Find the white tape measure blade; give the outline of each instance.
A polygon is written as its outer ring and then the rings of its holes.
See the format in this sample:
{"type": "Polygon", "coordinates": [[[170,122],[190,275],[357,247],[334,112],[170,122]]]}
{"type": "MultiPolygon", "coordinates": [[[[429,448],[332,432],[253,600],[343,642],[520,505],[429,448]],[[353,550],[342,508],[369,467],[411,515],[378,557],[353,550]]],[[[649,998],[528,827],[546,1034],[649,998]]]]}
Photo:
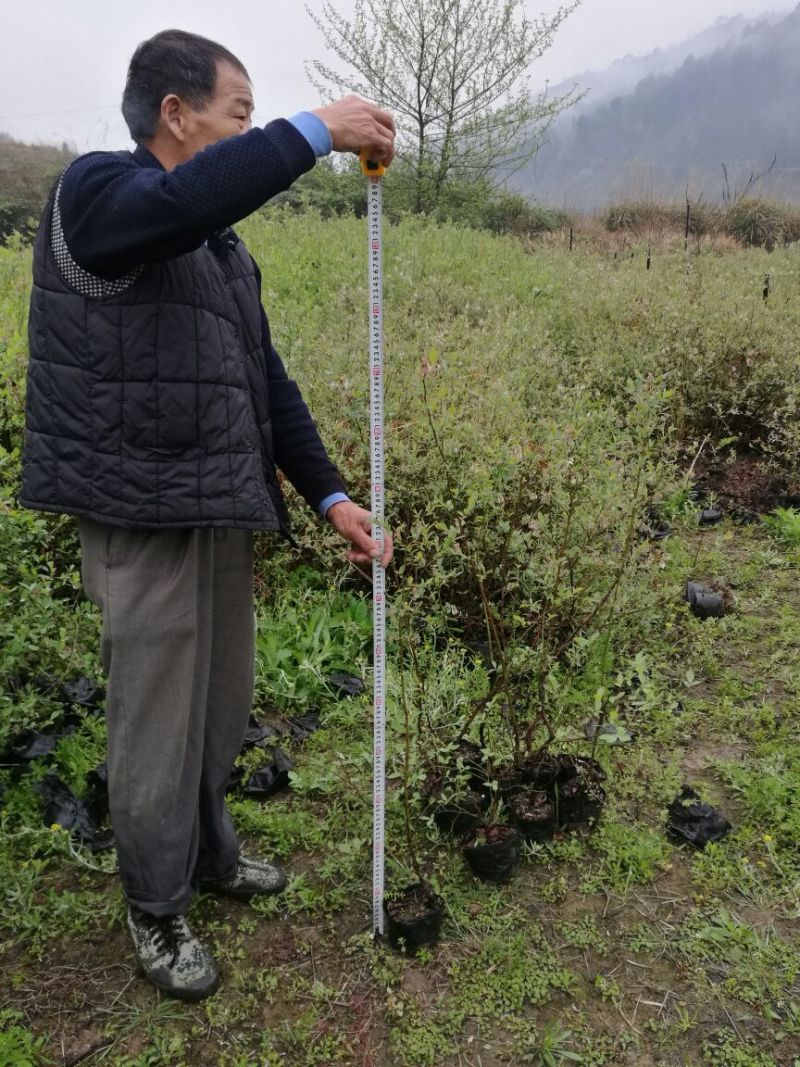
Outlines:
{"type": "MultiPolygon", "coordinates": [[[[384,436],[383,381],[384,362],[383,337],[382,218],[382,190],[380,178],[368,177],[368,236],[370,323],[370,426],[372,535],[382,553],[384,542],[384,436]]],[[[373,562],[373,669],[374,679],[373,792],[373,934],[379,937],[384,934],[385,850],[385,755],[386,733],[386,597],[384,569],[379,559],[373,562]]]]}

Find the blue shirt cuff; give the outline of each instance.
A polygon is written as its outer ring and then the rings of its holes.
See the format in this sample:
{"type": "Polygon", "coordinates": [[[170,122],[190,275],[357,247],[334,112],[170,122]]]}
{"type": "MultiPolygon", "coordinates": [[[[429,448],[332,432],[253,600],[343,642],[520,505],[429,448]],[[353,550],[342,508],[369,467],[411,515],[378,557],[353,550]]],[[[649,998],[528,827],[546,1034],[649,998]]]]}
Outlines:
{"type": "Polygon", "coordinates": [[[303,111],[291,116],[288,120],[309,143],[317,158],[328,155],[332,150],[332,141],[330,133],[326,125],[319,117],[308,111],[303,111]]]}
{"type": "Polygon", "coordinates": [[[330,507],[337,503],[345,501],[349,501],[350,498],[344,493],[340,492],[336,492],[323,499],[318,506],[319,511],[322,517],[325,518],[330,507]]]}

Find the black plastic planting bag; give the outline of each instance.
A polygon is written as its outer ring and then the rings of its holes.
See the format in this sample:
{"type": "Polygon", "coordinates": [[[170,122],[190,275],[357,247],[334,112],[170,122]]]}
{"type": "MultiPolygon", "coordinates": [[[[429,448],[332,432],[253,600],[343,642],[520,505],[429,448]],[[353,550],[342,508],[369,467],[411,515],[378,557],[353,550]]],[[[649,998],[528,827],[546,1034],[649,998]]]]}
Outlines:
{"type": "Polygon", "coordinates": [[[712,526],[721,522],[724,518],[724,514],[722,510],[718,508],[706,508],[701,511],[698,516],[698,522],[700,526],[712,526]]]}
{"type": "Polygon", "coordinates": [[[476,836],[462,846],[462,853],[468,865],[477,876],[485,880],[500,883],[508,881],[520,859],[520,833],[507,827],[491,826],[480,829],[476,836]]]}
{"type": "Polygon", "coordinates": [[[328,685],[333,689],[336,696],[340,698],[347,696],[357,696],[364,692],[366,687],[363,681],[359,678],[348,674],[344,672],[332,672],[327,679],[328,685]]]}
{"type": "Polygon", "coordinates": [[[421,883],[414,883],[395,896],[384,899],[383,908],[386,917],[388,939],[393,948],[402,949],[409,955],[415,955],[419,948],[436,944],[440,933],[444,911],[444,900],[421,883]]]}
{"type": "Polygon", "coordinates": [[[62,696],[68,704],[77,705],[89,709],[97,710],[105,698],[105,690],[94,680],[82,676],[77,678],[66,681],[61,688],[62,696]]]}
{"type": "Polygon", "coordinates": [[[655,541],[663,540],[670,536],[672,532],[672,526],[662,518],[656,509],[652,508],[648,508],[645,514],[645,521],[642,527],[642,533],[647,539],[655,541]]]}
{"type": "Polygon", "coordinates": [[[245,768],[237,763],[233,768],[226,782],[226,794],[240,789],[244,780],[245,772],[245,768]]]}
{"type": "Polygon", "coordinates": [[[722,617],[726,614],[724,598],[722,594],[707,588],[698,583],[690,581],[686,584],[685,597],[693,614],[699,619],[718,618],[722,617]]]}
{"type": "Polygon", "coordinates": [[[93,851],[99,851],[113,847],[113,834],[109,831],[99,832],[97,824],[86,802],[77,798],[68,787],[52,772],[48,772],[36,787],[41,799],[43,823],[48,826],[57,825],[71,832],[76,839],[87,845],[93,851]]]}
{"type": "Polygon", "coordinates": [[[577,776],[559,783],[557,795],[559,824],[567,827],[596,822],[602,811],[605,801],[605,791],[598,782],[581,776],[577,776]]]}
{"type": "Polygon", "coordinates": [[[54,675],[45,673],[41,673],[36,675],[31,679],[31,683],[34,689],[43,696],[56,697],[61,687],[61,681],[54,675]]]}
{"type": "Polygon", "coordinates": [[[668,836],[677,843],[687,842],[700,850],[709,842],[721,840],[732,828],[731,824],[717,809],[701,801],[697,792],[688,785],[684,785],[680,793],[668,808],[668,836]]]}
{"type": "Polygon", "coordinates": [[[40,673],[33,676],[22,674],[10,676],[7,681],[8,690],[13,693],[19,692],[27,686],[31,687],[36,693],[65,705],[76,705],[96,710],[105,698],[105,689],[94,680],[84,676],[63,680],[51,674],[40,673]]]}
{"type": "Polygon", "coordinates": [[[320,717],[316,712],[312,712],[305,715],[292,717],[288,720],[290,724],[290,735],[293,740],[300,742],[305,740],[322,727],[320,717]]]}
{"type": "Polygon", "coordinates": [[[262,745],[264,741],[273,739],[279,736],[279,732],[273,726],[259,724],[255,718],[251,715],[248,727],[245,733],[242,743],[242,749],[258,745],[262,745]]]}
{"type": "Polygon", "coordinates": [[[107,763],[103,762],[88,773],[86,781],[85,803],[93,819],[98,826],[106,819],[109,813],[108,786],[108,776],[107,763]]]}
{"type": "Polygon", "coordinates": [[[441,833],[460,837],[475,830],[481,822],[484,812],[488,806],[488,798],[483,794],[476,792],[469,792],[449,802],[437,805],[433,811],[434,822],[441,833]]]}
{"type": "Polygon", "coordinates": [[[41,732],[32,730],[23,731],[10,740],[0,759],[0,763],[16,766],[42,758],[52,753],[62,738],[68,736],[73,730],[68,729],[64,731],[41,732]]]}
{"type": "Polygon", "coordinates": [[[294,764],[282,749],[276,747],[271,750],[272,761],[259,768],[252,773],[242,787],[242,792],[248,796],[261,797],[269,797],[289,786],[289,773],[293,768],[294,764]]]}
{"type": "Polygon", "coordinates": [[[556,829],[556,820],[555,803],[545,790],[536,790],[525,793],[517,793],[511,798],[509,806],[513,823],[526,840],[539,841],[546,841],[552,838],[556,829]]]}

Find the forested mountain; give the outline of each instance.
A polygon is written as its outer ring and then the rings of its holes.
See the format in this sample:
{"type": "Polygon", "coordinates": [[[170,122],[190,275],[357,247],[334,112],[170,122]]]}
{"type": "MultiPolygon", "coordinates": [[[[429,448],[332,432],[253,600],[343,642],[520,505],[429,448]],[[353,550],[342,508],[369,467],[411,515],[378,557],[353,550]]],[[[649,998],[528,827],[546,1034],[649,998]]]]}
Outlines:
{"type": "Polygon", "coordinates": [[[771,171],[759,179],[756,188],[759,194],[800,201],[800,125],[796,120],[800,99],[800,6],[790,14],[754,20],[729,20],[681,47],[649,57],[652,69],[663,69],[631,84],[643,61],[627,58],[605,72],[574,79],[580,88],[595,88],[578,107],[562,117],[532,164],[513,178],[511,185],[546,203],[591,209],[623,197],[682,197],[688,184],[690,197],[719,202],[724,188],[723,163],[727,168],[730,192],[743,189],[752,173],[761,174],[776,159],[771,171]]]}

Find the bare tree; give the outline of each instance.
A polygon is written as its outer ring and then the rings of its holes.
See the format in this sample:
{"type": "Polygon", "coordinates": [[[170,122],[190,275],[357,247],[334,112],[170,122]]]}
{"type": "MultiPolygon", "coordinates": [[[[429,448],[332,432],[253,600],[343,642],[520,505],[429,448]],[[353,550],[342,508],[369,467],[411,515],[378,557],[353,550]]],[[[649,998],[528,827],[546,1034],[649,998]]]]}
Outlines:
{"type": "Polygon", "coordinates": [[[343,73],[316,60],[306,65],[310,80],[325,98],[347,91],[371,98],[394,113],[398,126],[398,161],[415,181],[415,205],[418,212],[437,206],[446,181],[487,179],[496,184],[532,159],[554,117],[578,98],[575,92],[551,99],[546,93],[531,96],[527,84],[527,69],[550,47],[557,29],[582,0],[569,0],[552,15],[531,20],[525,16],[522,0],[356,0],[353,20],[345,18],[329,0],[323,0],[320,15],[305,6],[332,53],[348,68],[343,73]]]}

